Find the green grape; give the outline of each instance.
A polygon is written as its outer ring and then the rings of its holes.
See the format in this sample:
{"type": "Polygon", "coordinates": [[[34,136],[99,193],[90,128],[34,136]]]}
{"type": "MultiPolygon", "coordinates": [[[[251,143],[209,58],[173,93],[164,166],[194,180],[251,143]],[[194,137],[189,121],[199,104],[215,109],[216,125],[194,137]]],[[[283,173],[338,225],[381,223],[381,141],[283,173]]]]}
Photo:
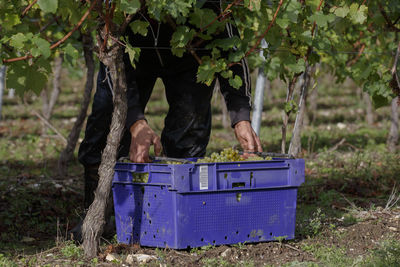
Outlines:
{"type": "Polygon", "coordinates": [[[196,162],[199,163],[203,163],[222,162],[243,161],[243,159],[240,155],[238,150],[234,150],[233,148],[225,148],[224,150],[219,153],[213,152],[209,157],[205,157],[202,159],[200,159],[196,162]]]}
{"type": "Polygon", "coordinates": [[[132,182],[135,183],[147,183],[149,178],[149,173],[139,173],[136,172],[132,173],[132,182]]]}
{"type": "Polygon", "coordinates": [[[162,160],[164,161],[159,161],[155,163],[161,164],[176,165],[183,164],[183,162],[177,161],[166,161],[162,160]]]}
{"type": "Polygon", "coordinates": [[[239,154],[239,151],[232,148],[225,148],[219,153],[213,152],[209,157],[205,157],[201,159],[198,160],[197,163],[206,163],[223,162],[227,162],[246,161],[257,161],[272,160],[272,157],[266,157],[256,156],[245,159],[239,154]]]}

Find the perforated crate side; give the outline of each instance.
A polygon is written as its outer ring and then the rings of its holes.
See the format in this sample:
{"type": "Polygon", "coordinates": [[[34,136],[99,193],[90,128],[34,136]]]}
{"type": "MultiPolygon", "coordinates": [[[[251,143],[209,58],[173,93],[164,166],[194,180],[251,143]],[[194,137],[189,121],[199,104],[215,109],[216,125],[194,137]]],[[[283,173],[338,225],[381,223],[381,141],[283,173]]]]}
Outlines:
{"type": "Polygon", "coordinates": [[[131,184],[113,183],[113,191],[117,236],[118,242],[127,244],[138,243],[150,246],[159,247],[174,246],[176,238],[176,226],[174,213],[175,207],[175,195],[168,190],[166,186],[158,186],[131,184]]]}

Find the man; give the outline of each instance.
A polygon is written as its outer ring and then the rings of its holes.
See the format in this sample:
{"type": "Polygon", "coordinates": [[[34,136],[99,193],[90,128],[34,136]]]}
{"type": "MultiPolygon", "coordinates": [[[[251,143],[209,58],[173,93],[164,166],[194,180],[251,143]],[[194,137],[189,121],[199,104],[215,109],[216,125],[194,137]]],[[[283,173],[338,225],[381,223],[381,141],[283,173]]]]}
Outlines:
{"type": "MultiPolygon", "coordinates": [[[[152,21],[146,14],[138,14],[139,18],[146,20],[150,23],[149,32],[146,36],[136,35],[128,28],[126,35],[130,43],[134,46],[142,48],[139,60],[136,64],[136,69],[131,64],[126,53],[124,58],[127,83],[128,110],[125,133],[121,141],[119,152],[119,157],[128,155],[131,160],[139,163],[150,162],[149,155],[150,146],[154,146],[155,154],[159,155],[162,151],[166,156],[183,158],[190,157],[201,157],[205,155],[211,131],[211,100],[214,84],[210,86],[196,82],[198,63],[192,55],[187,52],[181,58],[174,56],[170,50],[170,40],[174,30],[170,24],[152,21]],[[165,125],[160,138],[149,126],[144,115],[144,110],[152,92],[155,81],[160,76],[165,86],[166,98],[169,105],[169,110],[165,120],[165,125]]],[[[101,159],[101,153],[105,146],[113,109],[112,102],[112,82],[105,66],[100,64],[97,87],[92,108],[92,112],[88,119],[85,136],[79,150],[79,161],[85,166],[85,209],[89,207],[94,198],[93,193],[97,186],[98,178],[98,169],[101,159]]],[[[221,91],[225,99],[235,134],[243,150],[247,152],[262,151],[260,141],[251,127],[250,120],[251,97],[250,90],[250,75],[246,61],[242,59],[241,64],[235,65],[231,68],[234,74],[242,78],[243,84],[241,88],[237,89],[231,87],[226,79],[219,77],[221,91]]],[[[233,36],[235,29],[229,25],[219,38],[229,38],[233,36]]],[[[195,52],[200,57],[209,53],[206,49],[201,49],[195,52]]],[[[215,6],[211,1],[205,6],[219,11],[219,5],[215,6]]]]}

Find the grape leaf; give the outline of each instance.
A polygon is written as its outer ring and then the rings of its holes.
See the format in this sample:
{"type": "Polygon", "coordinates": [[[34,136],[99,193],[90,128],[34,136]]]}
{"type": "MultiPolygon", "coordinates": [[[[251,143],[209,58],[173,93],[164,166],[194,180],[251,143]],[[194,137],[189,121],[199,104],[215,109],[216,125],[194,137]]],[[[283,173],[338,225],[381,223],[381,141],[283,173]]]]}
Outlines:
{"type": "Polygon", "coordinates": [[[43,39],[39,37],[34,37],[32,40],[32,41],[36,46],[36,48],[32,48],[31,52],[34,57],[42,55],[45,59],[46,58],[50,57],[51,54],[50,43],[44,39],[43,39]]]}
{"type": "Polygon", "coordinates": [[[128,53],[130,61],[133,67],[137,66],[135,64],[135,62],[139,59],[140,53],[140,48],[134,47],[128,42],[126,42],[125,53],[128,53]]]}
{"type": "Polygon", "coordinates": [[[58,0],[38,0],[38,2],[37,2],[39,6],[42,10],[43,12],[48,13],[55,13],[57,11],[58,5],[58,0]]]}
{"type": "Polygon", "coordinates": [[[24,46],[26,41],[28,40],[26,36],[22,33],[18,33],[12,36],[11,35],[10,45],[17,49],[18,50],[22,49],[24,46]]]}
{"type": "Polygon", "coordinates": [[[230,77],[229,80],[229,84],[233,87],[237,89],[238,89],[242,86],[243,82],[240,76],[236,75],[235,74],[234,78],[230,77]]]}
{"type": "Polygon", "coordinates": [[[343,18],[346,17],[349,12],[349,7],[345,6],[343,7],[339,7],[334,10],[334,14],[339,17],[343,18]]]}
{"type": "Polygon", "coordinates": [[[129,14],[133,14],[137,12],[137,10],[141,7],[140,0],[121,0],[120,6],[121,4],[121,11],[122,9],[124,13],[125,12],[129,14]]]}
{"type": "Polygon", "coordinates": [[[139,34],[143,36],[147,36],[148,31],[148,27],[150,24],[146,21],[136,20],[130,23],[130,27],[135,34],[139,33],[139,34]]]}
{"type": "Polygon", "coordinates": [[[309,17],[310,22],[311,21],[315,21],[318,26],[321,27],[326,27],[328,23],[333,21],[335,19],[335,15],[331,14],[324,14],[320,11],[318,11],[309,17]]]}

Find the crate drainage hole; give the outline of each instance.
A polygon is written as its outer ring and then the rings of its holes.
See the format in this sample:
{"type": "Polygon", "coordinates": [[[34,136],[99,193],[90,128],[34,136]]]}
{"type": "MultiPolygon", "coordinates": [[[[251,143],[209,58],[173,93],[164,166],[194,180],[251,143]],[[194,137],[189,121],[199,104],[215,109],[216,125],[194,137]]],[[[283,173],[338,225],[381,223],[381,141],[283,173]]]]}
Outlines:
{"type": "Polygon", "coordinates": [[[149,208],[151,204],[150,205],[150,201],[148,204],[149,208]]]}
{"type": "Polygon", "coordinates": [[[151,224],[151,220],[149,220],[149,224],[151,224]]]}
{"type": "Polygon", "coordinates": [[[201,238],[201,242],[205,241],[204,240],[204,238],[201,238]]]}
{"type": "Polygon", "coordinates": [[[157,236],[153,235],[153,239],[157,238],[155,237],[157,236]]]}
{"type": "Polygon", "coordinates": [[[204,205],[206,205],[206,202],[204,201],[201,203],[204,205]]]}
{"type": "Polygon", "coordinates": [[[238,203],[239,201],[240,203],[241,199],[242,194],[240,193],[236,193],[236,199],[238,203]]]}
{"type": "Polygon", "coordinates": [[[236,233],[237,234],[240,232],[237,230],[236,233]]]}
{"type": "Polygon", "coordinates": [[[226,178],[227,180],[228,175],[226,172],[224,175],[225,180],[226,178]]]}
{"type": "Polygon", "coordinates": [[[157,195],[155,193],[154,198],[157,198],[157,195]]]}
{"type": "Polygon", "coordinates": [[[271,237],[273,235],[271,231],[270,234],[271,237]]]}
{"type": "Polygon", "coordinates": [[[226,239],[224,240],[227,240],[227,236],[223,237],[226,239]]]}
{"type": "Polygon", "coordinates": [[[215,242],[217,241],[213,240],[213,244],[217,243],[215,242]]]}

